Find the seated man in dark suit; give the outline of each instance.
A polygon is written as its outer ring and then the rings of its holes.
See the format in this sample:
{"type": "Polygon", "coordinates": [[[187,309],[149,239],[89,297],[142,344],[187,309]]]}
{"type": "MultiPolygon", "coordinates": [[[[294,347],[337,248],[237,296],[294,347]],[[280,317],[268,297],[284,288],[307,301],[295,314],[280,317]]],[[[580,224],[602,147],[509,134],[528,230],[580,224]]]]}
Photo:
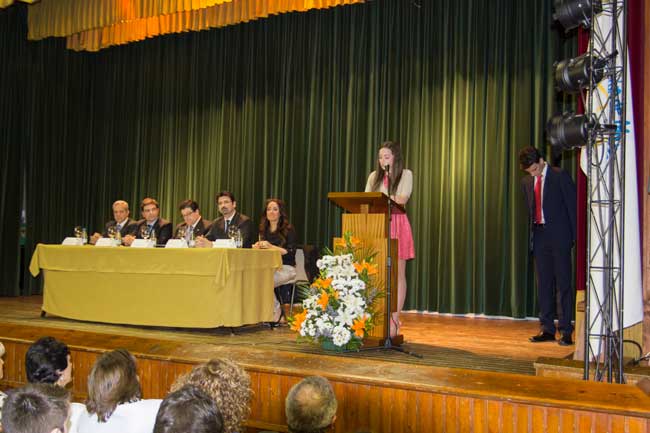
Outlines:
{"type": "Polygon", "coordinates": [[[141,212],[144,219],[137,222],[137,230],[135,236],[129,235],[123,238],[124,245],[131,245],[134,239],[142,239],[144,234],[150,237],[156,237],[156,245],[164,245],[172,236],[172,223],[166,219],[159,218],[159,204],[154,198],[145,198],[140,205],[141,212]]]}
{"type": "Polygon", "coordinates": [[[115,227],[116,231],[120,233],[120,237],[123,238],[128,235],[135,235],[137,230],[137,222],[129,217],[130,212],[129,209],[129,205],[126,201],[118,200],[113,203],[112,207],[114,219],[107,222],[102,233],[95,233],[91,236],[90,241],[91,244],[95,244],[100,237],[108,237],[108,232],[111,227],[115,227]]]}
{"type": "Polygon", "coordinates": [[[252,220],[248,217],[236,211],[236,201],[234,195],[228,191],[222,191],[217,196],[217,207],[222,216],[212,222],[212,226],[205,236],[197,239],[197,246],[204,247],[212,247],[212,242],[218,239],[228,239],[228,228],[234,225],[240,230],[242,237],[242,246],[245,248],[250,248],[254,242],[254,237],[256,232],[252,220]]]}
{"type": "Polygon", "coordinates": [[[199,208],[198,203],[189,199],[184,201],[179,205],[179,209],[183,218],[184,222],[177,225],[175,231],[175,238],[184,238],[188,243],[191,239],[195,239],[200,236],[204,236],[211,228],[211,222],[203,220],[199,208]]]}

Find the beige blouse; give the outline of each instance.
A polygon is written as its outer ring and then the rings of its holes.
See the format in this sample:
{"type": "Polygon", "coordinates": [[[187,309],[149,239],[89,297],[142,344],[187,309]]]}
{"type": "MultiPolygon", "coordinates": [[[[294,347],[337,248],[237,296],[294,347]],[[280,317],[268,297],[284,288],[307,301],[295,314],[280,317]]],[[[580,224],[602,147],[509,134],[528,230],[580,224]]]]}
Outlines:
{"type": "MultiPolygon", "coordinates": [[[[396,190],[396,195],[400,196],[405,198],[405,204],[408,200],[412,192],[413,180],[413,176],[411,171],[407,169],[403,169],[402,174],[400,181],[396,190]]],[[[375,178],[377,171],[373,171],[369,175],[365,189],[365,192],[372,192],[372,186],[375,180],[375,178]]],[[[388,194],[388,192],[382,181],[380,184],[379,192],[386,194],[388,194]]]]}

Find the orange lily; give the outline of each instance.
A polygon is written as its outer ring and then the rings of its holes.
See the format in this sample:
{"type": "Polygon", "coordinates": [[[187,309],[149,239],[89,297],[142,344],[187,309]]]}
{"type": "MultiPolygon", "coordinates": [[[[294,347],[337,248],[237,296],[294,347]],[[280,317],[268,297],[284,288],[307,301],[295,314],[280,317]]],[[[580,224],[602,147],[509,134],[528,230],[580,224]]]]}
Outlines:
{"type": "Polygon", "coordinates": [[[369,263],[364,260],[360,263],[354,263],[353,265],[356,271],[360,274],[365,270],[367,270],[368,275],[373,275],[378,273],[378,266],[375,264],[369,263]]]}
{"type": "Polygon", "coordinates": [[[329,288],[333,280],[332,278],[322,279],[323,278],[318,278],[312,283],[312,287],[315,287],[324,289],[329,288]]]}
{"type": "Polygon", "coordinates": [[[318,303],[324,311],[326,309],[329,302],[329,297],[327,293],[323,291],[318,301],[318,303]]]}
{"type": "Polygon", "coordinates": [[[358,246],[361,242],[360,238],[359,238],[352,236],[351,235],[350,242],[353,247],[354,247],[358,246]]]}
{"type": "Polygon", "coordinates": [[[351,328],[355,331],[355,335],[362,338],[364,335],[367,317],[365,315],[363,318],[355,320],[351,328]]]}
{"type": "Polygon", "coordinates": [[[298,313],[293,316],[293,320],[290,329],[294,331],[299,331],[303,322],[306,320],[307,312],[307,310],[305,310],[300,313],[298,313]]]}

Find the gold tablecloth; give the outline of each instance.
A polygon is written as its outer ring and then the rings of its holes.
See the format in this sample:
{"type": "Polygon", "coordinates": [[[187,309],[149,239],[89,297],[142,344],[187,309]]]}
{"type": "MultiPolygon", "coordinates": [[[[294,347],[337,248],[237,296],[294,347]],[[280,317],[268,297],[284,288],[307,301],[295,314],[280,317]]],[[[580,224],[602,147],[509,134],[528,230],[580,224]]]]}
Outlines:
{"type": "Polygon", "coordinates": [[[54,315],[73,319],[99,322],[156,326],[208,328],[222,326],[235,326],[273,320],[273,272],[282,266],[281,255],[278,251],[242,249],[147,249],[121,247],[113,248],[38,244],[30,264],[30,272],[36,277],[42,270],[44,281],[43,310],[54,315]]]}

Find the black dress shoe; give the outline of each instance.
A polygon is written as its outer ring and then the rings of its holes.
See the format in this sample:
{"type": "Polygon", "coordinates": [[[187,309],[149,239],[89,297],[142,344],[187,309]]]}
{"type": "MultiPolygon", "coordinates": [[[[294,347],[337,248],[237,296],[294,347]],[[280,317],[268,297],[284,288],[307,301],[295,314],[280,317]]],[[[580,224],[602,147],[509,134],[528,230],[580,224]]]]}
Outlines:
{"type": "Polygon", "coordinates": [[[561,338],[558,343],[562,346],[566,346],[573,345],[574,343],[572,340],[571,334],[563,334],[561,338]]]}
{"type": "Polygon", "coordinates": [[[530,337],[529,341],[534,343],[550,341],[555,341],[555,335],[547,332],[540,332],[539,334],[534,336],[530,337]]]}

